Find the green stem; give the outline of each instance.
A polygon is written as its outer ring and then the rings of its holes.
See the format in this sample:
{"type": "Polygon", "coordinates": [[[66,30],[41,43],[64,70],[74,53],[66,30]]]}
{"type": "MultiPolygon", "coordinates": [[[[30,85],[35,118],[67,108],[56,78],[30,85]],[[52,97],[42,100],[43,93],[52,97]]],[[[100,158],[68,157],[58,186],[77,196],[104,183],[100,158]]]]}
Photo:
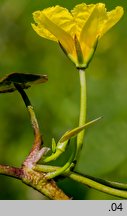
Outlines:
{"type": "Polygon", "coordinates": [[[114,188],[122,190],[127,190],[127,184],[125,183],[116,182],[112,181],[99,178],[87,175],[83,175],[83,176],[95,181],[104,185],[114,188]]]}
{"type": "Polygon", "coordinates": [[[127,191],[125,191],[117,189],[104,185],[101,183],[99,183],[86,177],[80,175],[76,173],[70,172],[70,175],[68,172],[67,176],[72,179],[76,181],[86,185],[92,188],[108,194],[119,197],[124,198],[126,198],[127,200],[127,191]]]}
{"type": "MultiPolygon", "coordinates": [[[[125,191],[127,187],[127,184],[124,184],[116,182],[106,181],[108,180],[97,179],[93,177],[85,176],[83,176],[74,172],[70,172],[69,170],[66,170],[62,175],[69,177],[69,178],[74,180],[85,185],[86,186],[90,187],[97,190],[111,195],[127,199],[127,191],[125,191]]],[[[59,169],[59,167],[50,166],[46,165],[36,165],[35,167],[34,165],[34,170],[42,172],[51,172],[55,171],[59,169]]]]}
{"type": "Polygon", "coordinates": [[[72,154],[69,160],[68,160],[64,166],[59,168],[60,169],[54,170],[56,171],[48,172],[46,175],[46,179],[52,179],[63,174],[65,171],[66,170],[70,167],[72,163],[74,158],[72,154]]]}
{"type": "Polygon", "coordinates": [[[74,148],[74,150],[72,152],[70,157],[63,167],[61,167],[58,169],[52,172],[48,172],[46,175],[47,180],[48,179],[51,179],[57,176],[61,175],[67,170],[70,168],[72,168],[74,166],[73,161],[75,156],[76,148],[76,143],[74,143],[74,139],[71,140],[71,141],[74,148]]]}
{"type": "MultiPolygon", "coordinates": [[[[80,100],[80,110],[79,123],[79,127],[85,124],[86,118],[86,86],[85,71],[83,69],[79,69],[80,83],[80,95],[81,93],[80,100]]],[[[84,134],[85,130],[84,130],[80,132],[77,137],[77,147],[76,160],[78,156],[82,147],[83,143],[84,134]]]]}
{"type": "Polygon", "coordinates": [[[68,142],[68,141],[68,140],[61,143],[59,142],[56,147],[56,152],[49,156],[43,159],[44,164],[45,163],[50,162],[57,159],[63,152],[65,152],[68,142]]]}

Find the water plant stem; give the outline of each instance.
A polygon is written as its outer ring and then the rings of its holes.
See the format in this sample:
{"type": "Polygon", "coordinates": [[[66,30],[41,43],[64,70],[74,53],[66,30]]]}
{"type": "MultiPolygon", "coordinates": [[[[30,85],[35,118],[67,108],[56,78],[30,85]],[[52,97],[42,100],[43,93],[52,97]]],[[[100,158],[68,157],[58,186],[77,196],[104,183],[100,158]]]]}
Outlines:
{"type": "MultiPolygon", "coordinates": [[[[79,122],[79,126],[81,126],[85,124],[86,120],[86,84],[85,71],[83,69],[79,69],[80,85],[80,109],[79,122]]],[[[84,135],[85,130],[81,131],[77,136],[77,150],[75,158],[76,160],[82,148],[83,143],[84,135]]]]}
{"type": "MultiPolygon", "coordinates": [[[[113,182],[101,179],[96,178],[86,175],[82,175],[75,172],[73,172],[68,169],[63,172],[62,175],[74,180],[85,185],[86,186],[90,187],[97,190],[108,194],[122,198],[123,198],[127,199],[127,184],[117,183],[119,182],[113,182]]],[[[61,169],[58,167],[46,165],[36,165],[33,169],[39,172],[47,172],[49,173],[61,169]]]]}

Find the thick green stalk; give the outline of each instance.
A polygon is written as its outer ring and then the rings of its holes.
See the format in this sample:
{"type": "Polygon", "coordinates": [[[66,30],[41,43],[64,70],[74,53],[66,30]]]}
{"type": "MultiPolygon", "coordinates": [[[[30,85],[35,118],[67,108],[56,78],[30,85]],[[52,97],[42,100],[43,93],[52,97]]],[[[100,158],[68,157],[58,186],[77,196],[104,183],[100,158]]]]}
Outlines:
{"type": "MultiPolygon", "coordinates": [[[[115,196],[127,199],[127,189],[126,191],[127,185],[125,184],[114,182],[108,181],[87,176],[83,176],[75,172],[71,172],[68,170],[66,170],[62,175],[69,177],[69,178],[74,180],[87,186],[102,192],[115,196]]],[[[46,165],[35,165],[34,168],[34,170],[42,172],[51,172],[55,171],[59,169],[59,167],[50,166],[46,165]]]]}
{"type": "MultiPolygon", "coordinates": [[[[81,126],[85,124],[86,118],[86,86],[85,71],[83,69],[79,69],[80,83],[80,111],[79,122],[79,126],[81,126]]],[[[77,147],[76,158],[77,158],[79,154],[83,144],[84,132],[86,131],[84,130],[80,132],[77,137],[77,147]]]]}
{"type": "Polygon", "coordinates": [[[108,194],[119,197],[124,198],[126,198],[127,200],[127,191],[125,191],[117,189],[104,185],[101,183],[95,181],[86,177],[80,175],[76,173],[71,172],[70,174],[67,174],[68,177],[76,181],[86,185],[92,188],[108,194]]]}

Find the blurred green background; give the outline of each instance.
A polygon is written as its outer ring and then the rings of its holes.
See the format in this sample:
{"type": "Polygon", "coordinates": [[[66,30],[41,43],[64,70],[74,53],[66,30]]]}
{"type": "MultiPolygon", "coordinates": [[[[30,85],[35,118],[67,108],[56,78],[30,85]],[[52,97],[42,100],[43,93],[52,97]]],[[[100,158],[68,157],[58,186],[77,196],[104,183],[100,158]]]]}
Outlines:
{"type": "MultiPolygon", "coordinates": [[[[71,0],[67,1],[53,0],[35,0],[37,1],[24,0],[20,1],[16,0],[0,0],[0,77],[12,72],[40,73],[48,75],[49,79],[48,83],[35,86],[27,91],[34,106],[39,122],[42,133],[44,137],[45,145],[50,145],[53,136],[57,141],[65,131],[78,125],[79,107],[79,96],[80,94],[78,73],[72,63],[68,60],[59,47],[57,43],[43,39],[36,34],[31,27],[32,17],[32,13],[36,10],[41,9],[58,4],[69,9],[73,8],[76,4],[84,2],[81,0],[71,0]]],[[[102,178],[124,182],[127,182],[127,81],[127,2],[118,0],[102,1],[106,4],[108,11],[119,5],[123,6],[125,11],[124,16],[117,25],[110,30],[100,41],[95,55],[87,71],[87,119],[88,121],[100,116],[104,116],[103,120],[87,129],[83,149],[76,168],[76,171],[102,178]]],[[[27,155],[33,143],[33,135],[27,112],[20,96],[16,92],[12,94],[0,94],[0,163],[19,167],[27,155]]],[[[14,179],[0,175],[0,199],[47,199],[33,189],[14,179]]],[[[74,199],[118,199],[113,197],[86,187],[67,179],[63,179],[58,181],[59,186],[74,199]]],[[[87,0],[86,3],[94,3],[99,2],[87,0]]],[[[64,164],[63,156],[59,163],[64,164]]]]}

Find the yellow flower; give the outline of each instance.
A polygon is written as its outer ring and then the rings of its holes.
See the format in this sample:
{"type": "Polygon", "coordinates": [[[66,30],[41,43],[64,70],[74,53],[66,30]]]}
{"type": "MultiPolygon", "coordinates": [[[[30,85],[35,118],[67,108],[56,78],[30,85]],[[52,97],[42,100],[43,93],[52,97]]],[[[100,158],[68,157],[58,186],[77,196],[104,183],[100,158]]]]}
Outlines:
{"type": "Polygon", "coordinates": [[[85,2],[74,7],[70,12],[65,8],[58,6],[58,5],[54,7],[50,7],[41,11],[35,11],[33,14],[35,24],[32,24],[33,29],[42,37],[58,42],[61,46],[64,51],[68,56],[76,65],[76,67],[85,68],[88,64],[94,53],[98,40],[113,26],[119,21],[123,14],[123,7],[118,6],[113,10],[109,12],[106,11],[105,4],[101,3],[86,5],[85,2]]]}

